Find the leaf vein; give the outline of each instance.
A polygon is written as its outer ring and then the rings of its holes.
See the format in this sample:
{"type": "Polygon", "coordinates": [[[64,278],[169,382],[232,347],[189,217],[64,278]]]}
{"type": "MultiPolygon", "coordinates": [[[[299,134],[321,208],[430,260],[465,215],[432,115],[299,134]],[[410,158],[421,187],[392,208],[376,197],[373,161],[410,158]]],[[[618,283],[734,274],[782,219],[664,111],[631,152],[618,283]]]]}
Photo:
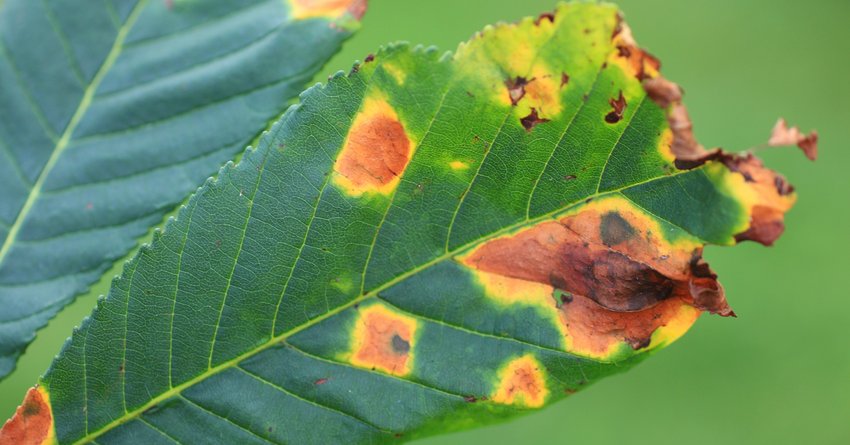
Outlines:
{"type": "Polygon", "coordinates": [[[235,368],[254,379],[282,393],[325,410],[356,421],[370,428],[385,434],[390,434],[393,432],[379,427],[378,426],[355,415],[316,401],[310,400],[293,393],[285,388],[267,380],[264,378],[247,370],[242,367],[237,365],[235,368]]]}

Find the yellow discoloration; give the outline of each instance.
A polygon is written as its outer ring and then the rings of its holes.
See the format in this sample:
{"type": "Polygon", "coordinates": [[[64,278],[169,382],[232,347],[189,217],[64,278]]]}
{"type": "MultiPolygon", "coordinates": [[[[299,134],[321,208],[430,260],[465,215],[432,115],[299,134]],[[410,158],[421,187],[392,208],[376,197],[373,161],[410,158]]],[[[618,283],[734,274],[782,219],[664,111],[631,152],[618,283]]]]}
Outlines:
{"type": "MultiPolygon", "coordinates": [[[[516,86],[512,94],[510,86],[502,87],[500,102],[514,107],[514,115],[519,118],[527,116],[535,109],[539,118],[551,120],[556,119],[563,109],[561,98],[568,85],[562,85],[560,74],[556,75],[553,71],[538,62],[530,69],[530,74],[527,73],[521,77],[526,81],[521,87],[516,86]],[[514,99],[510,98],[513,93],[514,99]]],[[[512,82],[509,78],[508,83],[512,82]]]]}
{"type": "Polygon", "coordinates": [[[533,79],[526,87],[526,99],[529,103],[528,105],[537,109],[541,117],[552,119],[562,112],[561,96],[564,88],[568,87],[568,85],[562,88],[560,76],[557,75],[539,65],[534,68],[533,79]]]}
{"type": "Polygon", "coordinates": [[[380,67],[386,72],[394,79],[399,86],[404,85],[406,78],[406,74],[405,70],[399,67],[392,63],[385,63],[380,67]]]}
{"type": "MultiPolygon", "coordinates": [[[[516,24],[503,24],[487,27],[472,40],[461,45],[455,55],[458,67],[464,76],[479,84],[483,93],[476,92],[476,95],[489,96],[490,99],[507,107],[513,105],[505,87],[506,80],[518,77],[531,78],[537,71],[541,74],[555,74],[546,72],[545,67],[535,71],[534,65],[539,63],[539,51],[551,39],[556,28],[549,20],[542,20],[537,23],[532,19],[528,18],[516,24]]],[[[554,78],[560,79],[560,71],[554,78]]]]}
{"type": "Polygon", "coordinates": [[[487,296],[503,305],[510,305],[520,303],[527,305],[536,306],[555,309],[555,301],[552,297],[553,287],[548,285],[531,281],[513,278],[502,275],[480,271],[473,269],[473,272],[478,282],[483,288],[487,296]]]}
{"type": "Polygon", "coordinates": [[[648,347],[649,350],[670,345],[684,335],[696,321],[703,312],[687,304],[680,304],[676,309],[676,314],[668,320],[666,324],[656,329],[651,338],[651,341],[648,347]]]}
{"type": "Polygon", "coordinates": [[[664,160],[668,162],[672,165],[675,160],[675,156],[672,151],[673,136],[673,132],[669,128],[665,128],[659,138],[658,145],[658,151],[664,160]]]}
{"type": "Polygon", "coordinates": [[[546,383],[544,369],[533,354],[528,354],[509,361],[498,373],[498,382],[490,399],[497,403],[522,406],[533,408],[542,407],[549,393],[546,383]]]}
{"type": "Polygon", "coordinates": [[[449,163],[449,167],[453,170],[459,171],[462,170],[466,170],[470,167],[469,166],[466,162],[454,160],[449,163]]]}
{"type": "Polygon", "coordinates": [[[291,8],[292,16],[297,19],[302,19],[320,17],[335,19],[349,13],[358,18],[362,15],[362,10],[366,8],[364,0],[289,0],[288,2],[291,8]]]}
{"type": "Polygon", "coordinates": [[[614,37],[612,44],[615,49],[608,58],[608,63],[618,66],[627,74],[631,77],[641,81],[647,78],[653,78],[659,76],[659,71],[660,65],[657,59],[641,49],[636,43],[632,36],[630,28],[624,23],[620,23],[621,30],[614,37]]]}
{"type": "Polygon", "coordinates": [[[399,376],[409,375],[413,362],[417,324],[416,319],[399,313],[381,304],[374,304],[365,308],[361,308],[352,333],[352,340],[351,353],[345,358],[353,365],[364,368],[379,370],[386,373],[399,376]]]}
{"type": "Polygon", "coordinates": [[[350,196],[360,196],[367,192],[388,195],[394,191],[415,150],[414,145],[395,111],[381,93],[373,92],[364,99],[363,105],[354,120],[345,142],[334,166],[333,183],[350,196]]]}
{"type": "Polygon", "coordinates": [[[346,294],[350,292],[354,289],[354,281],[350,275],[345,275],[331,279],[331,286],[346,294]]]}
{"type": "Polygon", "coordinates": [[[0,445],[48,445],[57,443],[56,439],[55,428],[49,394],[43,386],[36,386],[28,391],[23,402],[18,408],[14,416],[5,423],[0,431],[0,445]]]}

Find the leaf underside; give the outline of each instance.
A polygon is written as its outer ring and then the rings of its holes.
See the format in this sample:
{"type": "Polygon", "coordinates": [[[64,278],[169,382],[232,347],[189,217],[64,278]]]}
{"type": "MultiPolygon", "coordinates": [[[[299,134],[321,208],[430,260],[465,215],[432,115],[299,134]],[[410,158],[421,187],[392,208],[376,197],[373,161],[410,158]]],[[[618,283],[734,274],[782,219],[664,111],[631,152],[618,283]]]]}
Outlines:
{"type": "Polygon", "coordinates": [[[45,427],[25,429],[39,441],[114,443],[391,443],[498,421],[552,403],[603,377],[624,370],[682,335],[703,311],[731,315],[716,277],[700,257],[705,243],[729,245],[746,238],[769,243],[781,232],[782,216],[795,199],[788,185],[753,158],[705,151],[692,140],[676,88],[659,76],[657,61],[639,49],[613,6],[574,2],[536,19],[489,27],[450,55],[399,44],[383,50],[355,69],[307,92],[237,165],[228,165],[196,193],[173,221],[127,265],[93,315],[79,328],[6,429],[41,419],[45,427]],[[38,406],[40,415],[23,416],[26,406],[38,406]]]}
{"type": "Polygon", "coordinates": [[[8,0],[0,11],[0,262],[0,378],[12,371],[19,356],[42,326],[136,244],[136,239],[157,223],[221,165],[241,151],[279,115],[358,24],[350,12],[305,7],[302,0],[252,0],[204,2],[186,1],[110,0],[104,1],[8,0]]]}

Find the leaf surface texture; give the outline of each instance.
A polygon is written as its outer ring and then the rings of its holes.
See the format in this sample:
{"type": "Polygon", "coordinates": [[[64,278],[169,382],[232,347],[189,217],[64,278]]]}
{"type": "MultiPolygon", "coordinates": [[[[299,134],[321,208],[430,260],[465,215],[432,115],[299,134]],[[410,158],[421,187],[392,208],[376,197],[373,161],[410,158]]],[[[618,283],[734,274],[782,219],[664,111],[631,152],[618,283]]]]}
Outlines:
{"type": "Polygon", "coordinates": [[[391,443],[502,420],[552,403],[599,379],[624,370],[681,336],[703,311],[732,314],[714,274],[701,258],[704,244],[730,245],[747,238],[769,243],[781,232],[782,215],[794,201],[789,185],[754,158],[706,151],[689,139],[678,90],[659,76],[657,61],[636,46],[615,7],[575,2],[535,19],[489,27],[449,55],[399,44],[382,50],[358,68],[306,93],[237,165],[228,165],[196,193],[173,221],[127,265],[93,315],[78,330],[28,399],[50,405],[50,433],[61,443],[193,443],[204,439],[227,443],[391,443]]]}
{"type": "Polygon", "coordinates": [[[119,0],[8,0],[0,6],[0,220],[0,374],[0,378],[13,370],[17,359],[42,326],[77,295],[85,291],[115,261],[137,244],[137,240],[229,159],[235,156],[277,117],[358,24],[354,16],[363,13],[351,1],[323,7],[303,0],[177,1],[119,0]]]}

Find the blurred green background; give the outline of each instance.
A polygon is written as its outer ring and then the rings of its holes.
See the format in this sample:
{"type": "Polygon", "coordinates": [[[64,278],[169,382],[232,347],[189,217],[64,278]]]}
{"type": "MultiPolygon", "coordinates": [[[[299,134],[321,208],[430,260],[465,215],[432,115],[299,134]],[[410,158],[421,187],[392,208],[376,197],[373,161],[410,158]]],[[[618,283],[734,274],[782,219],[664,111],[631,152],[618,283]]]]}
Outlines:
{"type": "MultiPolygon", "coordinates": [[[[698,138],[707,146],[721,146],[733,152],[764,143],[777,116],[821,133],[821,158],[813,165],[794,149],[765,150],[759,153],[770,166],[783,172],[798,189],[799,203],[786,218],[787,234],[770,250],[751,243],[731,248],[708,247],[705,255],[719,274],[739,319],[704,316],[683,339],[626,374],[612,377],[564,401],[510,423],[424,440],[419,445],[486,443],[490,444],[609,443],[650,444],[850,444],[850,283],[850,149],[846,146],[850,138],[850,0],[621,0],[621,5],[639,43],[661,59],[665,76],[683,85],[698,138]]],[[[329,64],[317,81],[363,57],[389,41],[404,40],[451,49],[488,23],[513,20],[553,9],[554,0],[371,0],[363,28],[329,64]]],[[[0,418],[9,418],[29,387],[46,368],[73,327],[92,310],[97,294],[104,293],[109,280],[104,280],[43,330],[13,375],[0,383],[0,418]]]]}

